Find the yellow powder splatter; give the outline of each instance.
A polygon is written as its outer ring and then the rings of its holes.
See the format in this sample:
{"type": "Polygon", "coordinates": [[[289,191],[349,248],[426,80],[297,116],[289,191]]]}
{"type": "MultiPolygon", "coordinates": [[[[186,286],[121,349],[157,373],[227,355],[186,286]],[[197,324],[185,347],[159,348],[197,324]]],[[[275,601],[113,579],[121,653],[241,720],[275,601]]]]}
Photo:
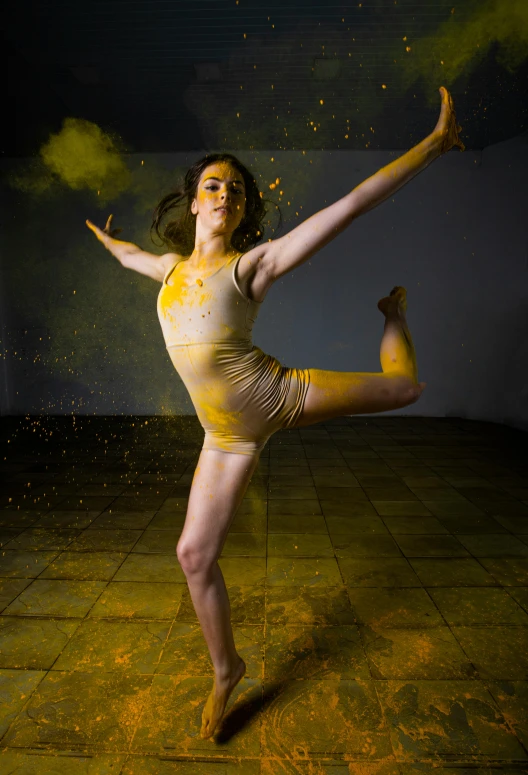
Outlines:
{"type": "MultiPolygon", "coordinates": [[[[409,88],[411,84],[420,79],[429,84],[440,82],[448,88],[462,75],[468,75],[471,70],[477,67],[495,43],[499,44],[497,59],[500,64],[512,73],[528,57],[528,3],[524,0],[511,0],[507,4],[500,0],[488,0],[488,2],[480,2],[460,20],[453,14],[432,33],[413,41],[412,54],[401,61],[402,69],[402,88],[409,88]]],[[[432,103],[437,105],[437,91],[430,88],[427,92],[432,103]]]]}
{"type": "Polygon", "coordinates": [[[107,200],[111,199],[128,188],[130,184],[130,175],[113,138],[94,123],[82,119],[66,118],[60,132],[51,136],[40,150],[40,155],[46,165],[60,180],[73,189],[90,189],[99,193],[100,197],[107,200]]]}
{"type": "Polygon", "coordinates": [[[11,186],[27,193],[39,195],[51,192],[58,183],[65,185],[74,190],[91,190],[95,195],[99,205],[106,203],[130,188],[132,177],[120,152],[118,139],[109,135],[94,123],[79,118],[66,118],[60,131],[51,135],[40,149],[38,159],[33,159],[23,167],[15,170],[8,180],[11,186]]]}

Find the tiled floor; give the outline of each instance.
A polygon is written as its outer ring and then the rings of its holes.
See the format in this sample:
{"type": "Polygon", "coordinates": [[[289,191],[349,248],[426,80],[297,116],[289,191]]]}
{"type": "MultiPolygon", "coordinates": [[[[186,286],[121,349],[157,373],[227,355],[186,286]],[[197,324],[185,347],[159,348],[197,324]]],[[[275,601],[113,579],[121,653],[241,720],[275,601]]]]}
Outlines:
{"type": "Polygon", "coordinates": [[[235,640],[248,672],[230,698],[222,725],[210,741],[199,737],[203,705],[212,685],[212,665],[174,549],[185,520],[187,497],[204,434],[195,418],[2,418],[1,431],[0,594],[0,774],[133,775],[316,775],[411,775],[443,767],[443,773],[528,773],[528,435],[485,422],[369,415],[279,433],[270,440],[233,523],[220,562],[230,596],[235,640]]]}

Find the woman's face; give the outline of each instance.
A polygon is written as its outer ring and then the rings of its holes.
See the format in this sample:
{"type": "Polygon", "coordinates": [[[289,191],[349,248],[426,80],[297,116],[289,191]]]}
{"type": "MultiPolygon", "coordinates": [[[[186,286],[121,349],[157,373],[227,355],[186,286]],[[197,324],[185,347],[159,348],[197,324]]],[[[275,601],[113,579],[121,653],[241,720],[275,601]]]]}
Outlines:
{"type": "Polygon", "coordinates": [[[243,177],[237,169],[227,162],[222,162],[209,165],[203,172],[197,186],[196,196],[192,203],[191,210],[194,214],[200,213],[200,217],[214,228],[232,232],[238,227],[244,216],[246,198],[243,177]],[[226,207],[225,213],[219,208],[226,207]]]}

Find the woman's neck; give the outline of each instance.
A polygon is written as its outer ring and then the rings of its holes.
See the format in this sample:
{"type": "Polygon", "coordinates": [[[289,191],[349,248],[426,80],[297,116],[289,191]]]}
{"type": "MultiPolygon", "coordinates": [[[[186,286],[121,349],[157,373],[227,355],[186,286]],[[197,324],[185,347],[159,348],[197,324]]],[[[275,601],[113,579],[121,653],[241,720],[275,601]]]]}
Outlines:
{"type": "Polygon", "coordinates": [[[221,256],[217,253],[197,254],[196,250],[188,257],[187,261],[193,265],[197,266],[206,266],[220,264],[233,257],[238,255],[238,251],[231,249],[221,256]]]}

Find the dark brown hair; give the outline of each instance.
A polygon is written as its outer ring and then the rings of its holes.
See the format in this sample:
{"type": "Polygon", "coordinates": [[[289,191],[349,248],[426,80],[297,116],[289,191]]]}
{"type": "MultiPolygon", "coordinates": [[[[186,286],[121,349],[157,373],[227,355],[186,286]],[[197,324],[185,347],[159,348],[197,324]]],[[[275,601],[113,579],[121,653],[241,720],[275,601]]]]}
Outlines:
{"type": "MultiPolygon", "coordinates": [[[[192,201],[195,197],[200,176],[206,167],[218,162],[230,162],[243,176],[245,186],[246,200],[244,216],[239,226],[232,234],[231,244],[237,251],[244,252],[264,238],[265,228],[262,223],[268,211],[264,204],[267,200],[263,198],[252,174],[236,157],[228,153],[209,154],[195,162],[186,173],[183,184],[163,198],[154,210],[150,233],[154,232],[169,249],[182,255],[190,255],[195,248],[196,218],[191,211],[192,201]],[[185,214],[177,220],[171,220],[162,229],[161,225],[164,218],[169,211],[178,206],[186,206],[185,214]]],[[[279,206],[275,205],[279,211],[279,230],[282,224],[282,217],[279,206]]]]}

